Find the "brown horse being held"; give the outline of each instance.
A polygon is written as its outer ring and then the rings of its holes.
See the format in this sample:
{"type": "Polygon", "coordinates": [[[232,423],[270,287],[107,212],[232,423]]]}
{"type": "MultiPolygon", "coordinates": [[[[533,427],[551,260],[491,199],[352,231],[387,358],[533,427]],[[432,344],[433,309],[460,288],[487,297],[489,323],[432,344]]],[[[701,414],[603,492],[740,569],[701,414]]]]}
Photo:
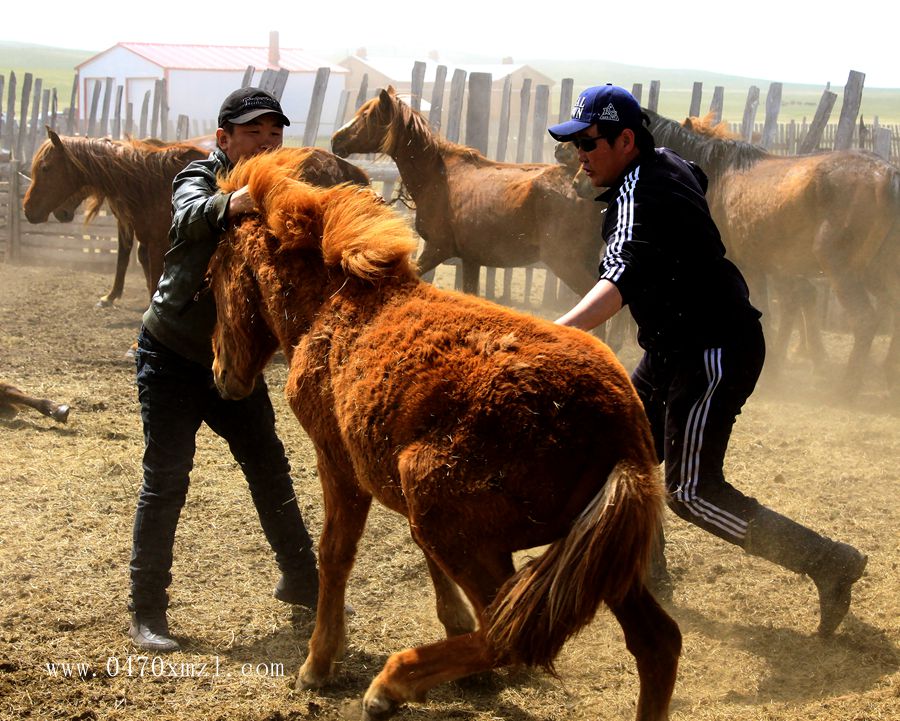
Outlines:
{"type": "Polygon", "coordinates": [[[572,190],[569,170],[556,164],[516,164],[491,161],[473,148],[447,141],[434,133],[423,116],[401,101],[391,87],[361,106],[352,120],[332,136],[332,150],[343,157],[355,153],[386,153],[394,160],[416,208],[415,228],[425,243],[417,264],[423,275],[451,256],[463,260],[463,289],[469,293],[478,293],[478,266],[501,267],[521,267],[542,261],[577,294],[583,295],[594,285],[602,243],[600,233],[602,207],[579,199],[572,190]]]}
{"type": "Polygon", "coordinates": [[[215,382],[226,399],[244,397],[279,346],[291,366],[285,392],[292,409],[315,446],[326,514],[319,546],[320,590],[316,624],[298,682],[305,688],[320,687],[331,678],[345,645],[344,600],[346,585],[373,498],[407,518],[412,537],[425,554],[447,639],[392,654],[363,697],[363,719],[384,719],[437,684],[504,665],[525,664],[550,668],[565,641],[591,621],[601,603],[607,604],[623,627],[627,647],[636,658],[640,684],[637,717],[640,721],[666,720],[682,641],[676,623],[658,606],[642,580],[660,526],[665,497],[646,416],[624,369],[607,346],[590,335],[507,309],[471,295],[439,290],[418,278],[410,257],[418,242],[404,221],[369,191],[345,186],[322,190],[287,178],[274,153],[239,164],[223,189],[248,186],[261,215],[247,217],[220,244],[208,270],[219,317],[213,340],[215,382]],[[516,571],[512,552],[549,544],[548,550],[516,571]],[[473,619],[458,590],[475,609],[473,619]]]}

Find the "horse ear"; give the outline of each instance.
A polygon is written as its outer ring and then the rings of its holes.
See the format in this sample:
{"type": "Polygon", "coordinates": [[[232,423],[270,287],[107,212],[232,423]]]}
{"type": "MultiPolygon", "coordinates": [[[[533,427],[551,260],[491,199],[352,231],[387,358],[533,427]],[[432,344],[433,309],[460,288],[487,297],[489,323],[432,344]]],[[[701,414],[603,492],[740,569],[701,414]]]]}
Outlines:
{"type": "Polygon", "coordinates": [[[387,106],[391,104],[395,96],[395,92],[393,87],[389,85],[387,89],[382,89],[379,94],[379,101],[382,106],[387,106]]]}
{"type": "Polygon", "coordinates": [[[687,117],[683,123],[683,127],[689,130],[693,130],[693,121],[691,117],[687,117]]]}
{"type": "Polygon", "coordinates": [[[64,151],[65,149],[57,133],[48,126],[46,127],[48,136],[54,146],[64,151]]]}

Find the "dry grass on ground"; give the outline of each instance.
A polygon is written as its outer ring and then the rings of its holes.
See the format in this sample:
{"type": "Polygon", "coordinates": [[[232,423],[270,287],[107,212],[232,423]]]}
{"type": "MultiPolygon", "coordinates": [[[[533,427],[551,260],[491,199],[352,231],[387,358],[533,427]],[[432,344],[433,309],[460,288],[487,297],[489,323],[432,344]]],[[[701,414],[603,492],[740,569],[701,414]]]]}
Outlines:
{"type": "MultiPolygon", "coordinates": [[[[304,657],[313,621],[270,596],[277,576],[242,479],[221,440],[201,430],[190,494],[178,531],[170,618],[185,650],[145,666],[126,641],[127,570],[133,513],[140,480],[141,432],[131,362],[122,358],[138,328],[143,299],[139,277],[129,276],[124,302],[111,311],[91,307],[108,285],[107,275],[0,265],[0,376],[26,390],[73,405],[69,425],[61,426],[28,410],[0,427],[0,719],[261,720],[359,718],[359,697],[391,651],[440,637],[423,559],[398,516],[374,508],[350,585],[349,651],[335,683],[321,692],[293,691],[291,680],[304,657]],[[84,677],[65,677],[64,664],[83,663],[84,677]]],[[[832,641],[816,638],[817,606],[812,582],[748,556],[668,515],[669,558],[678,582],[673,613],[684,633],[684,649],[672,710],[673,720],[872,721],[900,718],[900,499],[898,419],[874,379],[850,405],[820,400],[815,393],[828,382],[809,376],[803,361],[795,361],[779,385],[760,388],[736,425],[727,471],[734,482],[775,508],[827,534],[857,545],[871,556],[866,574],[856,587],[852,612],[832,641]]],[[[635,668],[612,616],[602,612],[592,626],[566,646],[558,665],[559,680],[537,672],[508,671],[436,689],[427,703],[405,707],[399,719],[546,721],[633,718],[637,687],[635,668]]],[[[311,445],[282,400],[285,367],[276,363],[268,372],[281,432],[293,464],[298,497],[312,529],[321,528],[320,496],[311,445]]],[[[834,354],[846,353],[845,338],[829,338],[834,354]]]]}

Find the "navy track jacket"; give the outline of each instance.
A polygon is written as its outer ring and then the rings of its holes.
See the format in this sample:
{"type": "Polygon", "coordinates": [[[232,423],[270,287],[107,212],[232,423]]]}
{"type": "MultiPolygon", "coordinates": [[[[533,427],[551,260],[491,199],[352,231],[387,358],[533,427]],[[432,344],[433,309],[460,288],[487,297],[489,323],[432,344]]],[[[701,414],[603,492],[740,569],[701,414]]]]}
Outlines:
{"type": "Polygon", "coordinates": [[[666,148],[657,148],[649,159],[640,157],[628,167],[619,182],[597,199],[608,203],[602,233],[607,245],[600,267],[600,277],[615,284],[638,325],[638,342],[645,350],[666,352],[717,346],[742,335],[745,329],[762,315],[750,304],[748,287],[738,268],[725,257],[725,249],[706,202],[707,178],[700,168],[666,148]]]}

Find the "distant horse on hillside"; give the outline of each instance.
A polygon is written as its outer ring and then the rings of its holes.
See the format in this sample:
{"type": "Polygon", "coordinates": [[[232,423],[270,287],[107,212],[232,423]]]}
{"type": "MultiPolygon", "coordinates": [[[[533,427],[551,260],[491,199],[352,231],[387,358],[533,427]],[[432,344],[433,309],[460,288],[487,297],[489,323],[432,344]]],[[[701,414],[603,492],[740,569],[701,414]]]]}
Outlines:
{"type": "Polygon", "coordinates": [[[643,583],[643,573],[660,526],[664,499],[653,443],[643,408],[621,364],[600,340],[465,294],[440,290],[418,278],[411,256],[418,243],[405,221],[369,191],[345,186],[323,190],[286,178],[271,157],[259,156],[238,167],[224,185],[225,191],[247,184],[261,214],[246,217],[218,246],[208,274],[219,317],[213,340],[215,381],[224,398],[246,397],[278,346],[286,354],[290,370],[285,392],[292,409],[316,447],[326,515],[319,545],[320,594],[309,654],[298,675],[301,687],[320,687],[331,677],[345,644],[344,591],[373,498],[408,518],[411,534],[426,557],[447,639],[393,654],[363,697],[363,719],[387,719],[406,701],[419,700],[436,684],[504,665],[522,663],[550,668],[566,639],[590,622],[603,601],[623,627],[627,648],[636,656],[640,685],[637,718],[642,721],[666,720],[682,640],[677,625],[658,605],[643,583]],[[512,552],[550,543],[544,553],[515,571],[512,552]],[[458,589],[473,605],[473,619],[458,589]]]}
{"type": "Polygon", "coordinates": [[[474,149],[445,140],[433,132],[423,116],[398,99],[392,86],[360,107],[353,119],[332,136],[332,149],[339,155],[380,152],[388,154],[395,162],[416,208],[415,227],[425,244],[417,263],[424,274],[452,256],[461,258],[463,265],[463,287],[466,292],[478,293],[478,266],[519,267],[542,261],[575,292],[582,296],[594,284],[601,246],[600,236],[601,208],[576,198],[565,168],[556,164],[511,164],[489,160],[474,149]]]}

